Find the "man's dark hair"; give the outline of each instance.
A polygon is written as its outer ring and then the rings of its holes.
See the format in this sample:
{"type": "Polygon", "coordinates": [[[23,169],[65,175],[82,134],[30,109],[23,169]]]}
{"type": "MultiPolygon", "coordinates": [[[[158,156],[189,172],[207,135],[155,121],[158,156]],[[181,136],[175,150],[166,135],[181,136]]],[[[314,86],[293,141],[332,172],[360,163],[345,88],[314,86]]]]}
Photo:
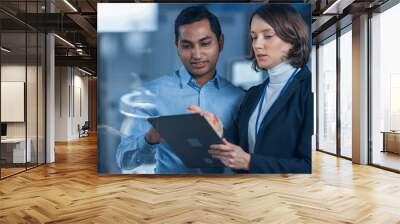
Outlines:
{"type": "MultiPolygon", "coordinates": [[[[310,46],[309,29],[307,25],[301,15],[292,7],[286,4],[266,4],[257,9],[252,15],[250,21],[249,27],[251,27],[251,22],[255,15],[260,17],[272,27],[279,38],[288,43],[292,44],[292,49],[288,53],[288,60],[291,65],[295,67],[299,68],[306,64],[308,60],[310,51],[310,46]]],[[[253,67],[256,71],[259,70],[252,47],[250,47],[250,57],[253,61],[253,67]]]]}
{"type": "Polygon", "coordinates": [[[175,41],[176,45],[178,43],[179,35],[179,27],[183,25],[189,24],[200,21],[204,19],[206,19],[209,21],[212,32],[216,35],[219,44],[219,40],[221,35],[221,27],[218,18],[205,7],[203,6],[192,6],[186,8],[180,12],[175,21],[175,41]]]}

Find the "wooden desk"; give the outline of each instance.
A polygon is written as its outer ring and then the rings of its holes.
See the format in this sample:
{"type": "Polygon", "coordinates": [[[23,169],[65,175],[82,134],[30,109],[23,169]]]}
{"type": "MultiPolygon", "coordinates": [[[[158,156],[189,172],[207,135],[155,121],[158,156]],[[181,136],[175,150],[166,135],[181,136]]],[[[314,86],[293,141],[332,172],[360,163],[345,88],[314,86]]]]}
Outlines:
{"type": "Polygon", "coordinates": [[[390,152],[398,154],[400,154],[400,131],[395,131],[397,132],[388,131],[390,132],[382,132],[383,134],[383,152],[390,152]]]}
{"type": "Polygon", "coordinates": [[[2,150],[1,155],[2,153],[2,159],[3,159],[8,163],[20,163],[31,162],[31,145],[32,143],[30,138],[27,138],[26,142],[28,143],[25,152],[25,138],[8,138],[4,139],[1,139],[2,150]]]}

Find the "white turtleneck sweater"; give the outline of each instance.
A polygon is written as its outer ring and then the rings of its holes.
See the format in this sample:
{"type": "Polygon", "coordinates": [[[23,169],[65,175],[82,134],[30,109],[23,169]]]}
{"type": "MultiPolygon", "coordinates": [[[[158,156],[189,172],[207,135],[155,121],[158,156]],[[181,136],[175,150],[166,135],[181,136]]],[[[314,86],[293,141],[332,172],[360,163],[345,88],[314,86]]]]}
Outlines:
{"type": "Polygon", "coordinates": [[[279,96],[282,90],[290,78],[290,77],[296,69],[296,68],[291,65],[286,61],[283,62],[268,70],[267,72],[269,76],[269,83],[267,87],[265,97],[260,100],[257,105],[250,118],[248,128],[248,134],[249,152],[254,154],[254,150],[256,139],[256,134],[255,130],[257,117],[259,110],[260,102],[263,101],[262,107],[259,118],[258,123],[258,131],[264,118],[267,113],[273,104],[279,96]]]}

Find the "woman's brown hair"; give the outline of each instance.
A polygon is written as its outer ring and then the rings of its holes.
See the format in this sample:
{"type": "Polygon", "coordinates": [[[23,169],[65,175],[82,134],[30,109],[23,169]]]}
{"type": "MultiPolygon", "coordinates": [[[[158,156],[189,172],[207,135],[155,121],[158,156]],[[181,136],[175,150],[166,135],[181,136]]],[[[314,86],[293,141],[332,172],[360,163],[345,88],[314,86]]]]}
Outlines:
{"type": "MultiPolygon", "coordinates": [[[[303,67],[302,66],[307,63],[309,57],[310,47],[309,29],[307,25],[302,17],[295,9],[290,6],[286,4],[268,4],[262,6],[255,11],[252,15],[250,21],[249,27],[251,27],[251,22],[256,14],[258,16],[261,18],[273,28],[277,36],[284,41],[291,44],[292,47],[288,53],[287,59],[290,64],[297,68],[303,67]]],[[[253,68],[257,71],[259,70],[253,49],[254,48],[250,47],[250,55],[249,59],[253,60],[253,68]]]]}

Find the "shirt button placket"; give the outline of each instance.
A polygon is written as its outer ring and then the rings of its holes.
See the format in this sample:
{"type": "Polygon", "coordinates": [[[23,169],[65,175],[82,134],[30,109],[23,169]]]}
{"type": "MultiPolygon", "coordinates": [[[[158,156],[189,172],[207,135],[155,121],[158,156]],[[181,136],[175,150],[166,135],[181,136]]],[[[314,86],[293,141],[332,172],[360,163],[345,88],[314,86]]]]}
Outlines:
{"type": "Polygon", "coordinates": [[[204,99],[205,100],[204,98],[205,86],[204,86],[200,89],[199,94],[199,107],[203,108],[204,110],[203,106],[204,108],[204,101],[205,103],[204,99]]]}

